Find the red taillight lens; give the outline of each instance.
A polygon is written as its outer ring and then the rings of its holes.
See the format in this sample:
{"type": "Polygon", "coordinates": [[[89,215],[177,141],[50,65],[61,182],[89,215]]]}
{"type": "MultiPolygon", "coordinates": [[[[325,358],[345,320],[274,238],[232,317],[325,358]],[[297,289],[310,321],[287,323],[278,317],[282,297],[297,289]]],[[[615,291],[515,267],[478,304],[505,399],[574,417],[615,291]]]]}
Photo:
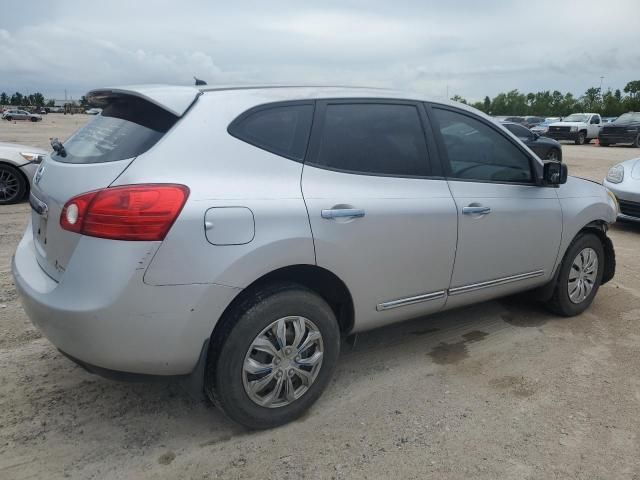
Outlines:
{"type": "Polygon", "coordinates": [[[61,213],[60,222],[63,229],[90,236],[112,239],[136,241],[163,240],[182,209],[189,194],[189,188],[183,185],[152,184],[148,185],[131,185],[108,188],[76,196],[66,203],[61,213]]]}

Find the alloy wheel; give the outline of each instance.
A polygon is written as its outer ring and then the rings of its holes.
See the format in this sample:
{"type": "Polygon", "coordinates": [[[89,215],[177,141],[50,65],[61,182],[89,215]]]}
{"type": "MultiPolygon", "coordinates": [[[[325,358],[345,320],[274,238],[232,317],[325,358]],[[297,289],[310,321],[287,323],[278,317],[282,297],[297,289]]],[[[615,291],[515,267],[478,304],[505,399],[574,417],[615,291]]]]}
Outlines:
{"type": "Polygon", "coordinates": [[[10,170],[0,169],[0,201],[5,202],[10,202],[15,200],[18,194],[20,189],[19,180],[10,170]]]}

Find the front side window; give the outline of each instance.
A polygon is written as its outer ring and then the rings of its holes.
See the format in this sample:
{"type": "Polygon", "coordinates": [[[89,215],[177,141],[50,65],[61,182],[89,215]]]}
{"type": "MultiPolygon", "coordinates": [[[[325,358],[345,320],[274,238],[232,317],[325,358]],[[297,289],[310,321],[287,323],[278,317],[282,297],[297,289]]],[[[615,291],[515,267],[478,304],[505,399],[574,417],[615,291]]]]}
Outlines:
{"type": "Polygon", "coordinates": [[[328,104],[325,111],[322,135],[316,163],[320,166],[352,173],[361,173],[373,175],[408,176],[426,176],[430,175],[426,142],[418,110],[415,105],[376,103],[355,103],[351,104],[328,104]]]}
{"type": "Polygon", "coordinates": [[[483,181],[524,183],[531,182],[533,177],[529,158],[511,141],[483,122],[470,116],[452,111],[438,108],[433,108],[448,160],[449,176],[453,178],[483,181]]]}
{"type": "Polygon", "coordinates": [[[291,104],[278,106],[260,107],[256,110],[247,112],[236,119],[229,127],[229,133],[239,139],[270,152],[298,161],[303,161],[306,150],[312,121],[314,108],[312,104],[291,104]]]}

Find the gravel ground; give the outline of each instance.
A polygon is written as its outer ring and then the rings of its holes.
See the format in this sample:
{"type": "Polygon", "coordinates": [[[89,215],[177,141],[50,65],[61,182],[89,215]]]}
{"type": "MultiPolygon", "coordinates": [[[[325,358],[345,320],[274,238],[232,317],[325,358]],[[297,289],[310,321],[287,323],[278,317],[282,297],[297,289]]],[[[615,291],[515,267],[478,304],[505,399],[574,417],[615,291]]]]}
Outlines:
{"type": "MultiPolygon", "coordinates": [[[[557,318],[523,297],[491,302],[381,329],[359,336],[355,349],[345,345],[336,375],[325,394],[303,419],[280,428],[258,433],[246,431],[224,419],[215,408],[190,398],[177,384],[129,384],[113,382],[88,374],[65,358],[33,328],[19,305],[10,273],[10,258],[27,222],[28,204],[0,208],[0,475],[1,479],[54,478],[336,478],[565,479],[640,479],[640,226],[617,224],[610,231],[619,258],[616,278],[600,290],[593,307],[577,318],[557,318]]],[[[571,174],[601,181],[611,164],[640,155],[640,150],[623,147],[576,146],[568,144],[562,148],[571,174]]],[[[40,123],[0,123],[0,141],[14,141],[46,147],[50,136],[65,137],[88,119],[83,115],[68,117],[50,114],[40,123]]]]}

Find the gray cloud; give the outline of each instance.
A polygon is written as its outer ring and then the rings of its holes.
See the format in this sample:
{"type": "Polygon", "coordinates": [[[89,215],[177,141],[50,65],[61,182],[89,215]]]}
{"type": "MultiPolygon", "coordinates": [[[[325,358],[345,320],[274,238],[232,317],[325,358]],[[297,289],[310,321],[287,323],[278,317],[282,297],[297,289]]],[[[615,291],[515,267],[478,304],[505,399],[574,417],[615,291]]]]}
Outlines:
{"type": "Polygon", "coordinates": [[[60,96],[65,89],[77,96],[92,88],[108,85],[151,82],[190,84],[194,74],[212,83],[288,83],[293,82],[376,85],[421,91],[437,97],[457,93],[473,100],[515,88],[525,92],[557,88],[579,94],[605,77],[604,86],[620,87],[639,76],[640,58],[635,0],[563,2],[540,0],[533,2],[417,1],[393,2],[371,1],[328,1],[318,4],[289,1],[223,3],[203,1],[107,2],[103,4],[74,0],[24,2],[6,0],[0,25],[0,90],[39,90],[50,96],[60,96]]]}

